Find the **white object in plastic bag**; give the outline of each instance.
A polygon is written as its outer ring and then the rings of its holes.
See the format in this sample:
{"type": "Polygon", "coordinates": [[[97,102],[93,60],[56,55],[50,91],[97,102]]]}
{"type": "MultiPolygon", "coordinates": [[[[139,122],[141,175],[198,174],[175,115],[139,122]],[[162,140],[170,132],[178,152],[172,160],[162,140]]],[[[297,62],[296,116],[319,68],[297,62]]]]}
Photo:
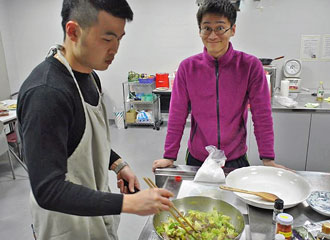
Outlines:
{"type": "Polygon", "coordinates": [[[222,168],[225,165],[226,157],[223,150],[219,150],[214,146],[207,146],[206,149],[209,153],[208,157],[207,158],[197,172],[195,176],[194,181],[198,182],[219,183],[225,182],[225,177],[224,172],[222,168]]]}
{"type": "Polygon", "coordinates": [[[142,111],[140,111],[137,115],[137,119],[135,120],[139,123],[144,123],[142,122],[148,123],[152,123],[153,121],[152,117],[152,113],[144,111],[143,109],[142,111]]]}
{"type": "Polygon", "coordinates": [[[275,100],[280,104],[286,107],[296,107],[298,103],[299,102],[297,102],[292,99],[288,97],[286,97],[275,95],[275,100]]]}

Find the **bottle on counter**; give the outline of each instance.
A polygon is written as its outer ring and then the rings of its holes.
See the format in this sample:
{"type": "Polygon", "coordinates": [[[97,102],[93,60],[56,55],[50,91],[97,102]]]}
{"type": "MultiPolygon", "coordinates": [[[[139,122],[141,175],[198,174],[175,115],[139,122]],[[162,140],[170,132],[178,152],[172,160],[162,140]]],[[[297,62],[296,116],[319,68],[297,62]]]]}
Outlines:
{"type": "Polygon", "coordinates": [[[282,234],[285,238],[287,240],[291,240],[292,238],[292,231],[293,217],[289,214],[285,213],[281,213],[277,215],[276,220],[276,229],[275,234],[282,234]]]}
{"type": "Polygon", "coordinates": [[[276,218],[278,214],[283,213],[284,203],[285,202],[281,199],[276,199],[274,204],[273,215],[273,219],[272,223],[275,224],[276,224],[276,218]]]}
{"type": "Polygon", "coordinates": [[[330,222],[325,222],[327,223],[323,223],[322,226],[322,232],[318,233],[317,236],[317,240],[330,240],[330,222]]]}
{"type": "Polygon", "coordinates": [[[169,88],[172,89],[174,82],[175,77],[175,73],[173,71],[173,73],[169,75],[169,88]]]}
{"type": "Polygon", "coordinates": [[[324,96],[324,90],[323,81],[320,81],[319,87],[318,87],[317,91],[317,95],[316,100],[319,102],[323,102],[324,96]]]}

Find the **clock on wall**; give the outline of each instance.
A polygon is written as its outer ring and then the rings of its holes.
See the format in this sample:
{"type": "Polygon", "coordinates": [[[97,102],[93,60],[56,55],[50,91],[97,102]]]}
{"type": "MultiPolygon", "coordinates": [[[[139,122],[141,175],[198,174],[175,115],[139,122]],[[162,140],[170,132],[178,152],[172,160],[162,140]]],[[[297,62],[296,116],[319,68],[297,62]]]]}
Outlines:
{"type": "Polygon", "coordinates": [[[297,59],[289,59],[285,61],[283,67],[283,72],[285,77],[284,80],[288,80],[289,82],[289,92],[300,92],[301,79],[300,76],[302,68],[302,64],[301,60],[297,59]]]}

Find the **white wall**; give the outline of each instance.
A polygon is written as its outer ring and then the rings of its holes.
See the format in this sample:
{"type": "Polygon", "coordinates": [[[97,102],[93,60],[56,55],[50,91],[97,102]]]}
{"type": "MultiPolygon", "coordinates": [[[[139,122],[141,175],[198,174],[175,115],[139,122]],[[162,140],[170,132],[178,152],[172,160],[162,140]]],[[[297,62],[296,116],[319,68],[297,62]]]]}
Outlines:
{"type": "Polygon", "coordinates": [[[6,57],[4,48],[3,43],[3,41],[2,32],[5,26],[4,25],[4,21],[6,18],[6,11],[4,7],[2,7],[2,4],[3,0],[0,0],[0,100],[8,99],[11,93],[10,88],[8,76],[7,67],[6,57]]]}
{"type": "Polygon", "coordinates": [[[0,100],[8,99],[10,96],[10,89],[7,71],[6,65],[6,61],[3,47],[1,33],[0,31],[0,100]]]}
{"type": "Polygon", "coordinates": [[[62,1],[58,0],[54,1],[48,0],[31,0],[27,1],[19,0],[0,0],[1,17],[0,18],[0,30],[2,33],[3,43],[6,57],[9,81],[10,81],[11,93],[18,91],[21,84],[29,74],[34,67],[44,59],[49,48],[53,43],[62,43],[62,36],[63,36],[60,23],[61,19],[60,14],[62,1]]]}
{"type": "MultiPolygon", "coordinates": [[[[243,0],[241,4],[242,11],[238,14],[237,25],[237,33],[232,42],[236,48],[253,54],[259,57],[273,58],[284,55],[286,57],[284,60],[274,61],[274,65],[278,66],[278,83],[282,76],[281,69],[285,59],[290,58],[300,58],[301,35],[319,35],[330,34],[330,0],[261,0],[262,11],[257,8],[259,2],[255,2],[251,0],[243,0]]],[[[303,61],[303,65],[301,77],[302,79],[302,86],[313,89],[318,87],[319,81],[323,80],[325,84],[325,88],[330,89],[330,61],[323,61],[319,60],[314,62],[308,61],[303,61]]]]}
{"type": "Polygon", "coordinates": [[[111,112],[114,106],[122,106],[122,89],[121,82],[127,81],[127,73],[131,70],[141,73],[173,72],[178,66],[181,60],[200,51],[202,45],[198,36],[198,29],[196,23],[195,16],[197,8],[193,0],[128,0],[134,13],[134,20],[126,25],[126,35],[123,39],[116,59],[110,67],[108,71],[99,73],[103,80],[102,84],[109,98],[105,101],[111,112]]]}
{"type": "MultiPolygon", "coordinates": [[[[195,14],[198,10],[194,0],[128,0],[134,12],[134,21],[127,24],[126,30],[127,34],[122,41],[121,46],[114,62],[107,71],[99,73],[102,79],[103,88],[106,93],[106,102],[108,106],[108,111],[112,112],[113,106],[122,106],[122,94],[121,83],[127,79],[127,72],[131,70],[138,72],[152,73],[161,72],[171,72],[175,70],[182,59],[202,51],[202,43],[198,36],[198,31],[195,14]]],[[[259,57],[275,57],[283,55],[296,58],[300,58],[300,43],[302,34],[330,34],[330,0],[261,0],[263,10],[257,9],[258,2],[251,0],[242,0],[241,10],[238,14],[236,35],[232,40],[235,48],[255,55],[259,57]]],[[[20,85],[35,66],[43,60],[48,49],[52,44],[62,41],[63,34],[60,23],[61,0],[31,0],[27,1],[17,0],[0,0],[0,30],[2,34],[11,89],[12,92],[18,91],[20,85]]],[[[326,88],[330,89],[330,62],[315,61],[317,62],[303,62],[302,85],[309,88],[316,88],[320,80],[324,80],[326,88]]],[[[278,66],[280,72],[283,60],[274,63],[278,66]]]]}

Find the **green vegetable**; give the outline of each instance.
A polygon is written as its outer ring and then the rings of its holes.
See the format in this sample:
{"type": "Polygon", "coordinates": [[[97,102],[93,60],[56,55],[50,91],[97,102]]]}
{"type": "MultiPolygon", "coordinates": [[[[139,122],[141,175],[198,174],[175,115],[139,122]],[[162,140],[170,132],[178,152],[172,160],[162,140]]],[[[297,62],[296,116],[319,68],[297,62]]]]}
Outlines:
{"type": "MultiPolygon", "coordinates": [[[[195,210],[189,210],[185,217],[193,226],[199,233],[194,232],[188,224],[186,224],[182,218],[178,216],[179,219],[184,223],[185,227],[196,239],[205,240],[228,240],[233,239],[239,235],[235,230],[234,226],[230,222],[230,217],[222,214],[215,209],[210,212],[203,212],[195,210]]],[[[160,235],[165,236],[169,239],[180,240],[194,240],[181,226],[174,218],[168,216],[168,220],[156,228],[156,230],[160,235]]]]}

